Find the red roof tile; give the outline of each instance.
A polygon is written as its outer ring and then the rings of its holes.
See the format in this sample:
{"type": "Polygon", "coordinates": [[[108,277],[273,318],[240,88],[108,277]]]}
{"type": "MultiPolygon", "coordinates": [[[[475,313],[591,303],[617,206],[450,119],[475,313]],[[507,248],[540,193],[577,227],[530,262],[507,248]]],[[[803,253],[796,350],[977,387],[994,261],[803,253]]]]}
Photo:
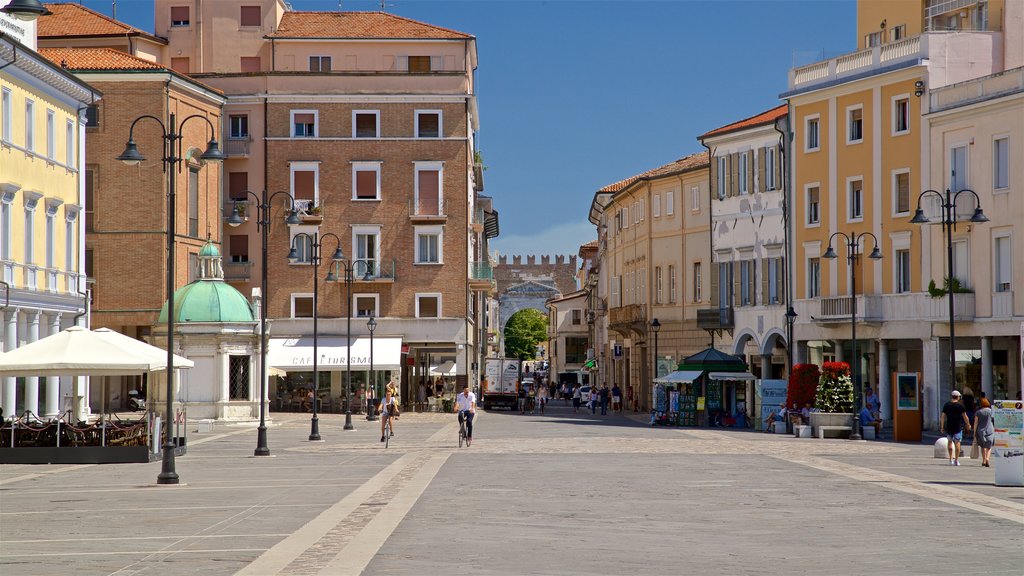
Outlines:
{"type": "Polygon", "coordinates": [[[787,114],[787,105],[783,104],[769,110],[739,121],[712,130],[698,137],[698,140],[710,137],[757,126],[774,123],[778,119],[787,114]]]}
{"type": "Polygon", "coordinates": [[[41,54],[59,66],[73,71],[114,70],[165,70],[165,67],[153,62],[142,59],[121,51],[110,48],[44,48],[38,49],[41,54]]]}
{"type": "Polygon", "coordinates": [[[49,3],[45,5],[53,14],[37,18],[37,36],[42,39],[68,37],[121,36],[132,35],[143,35],[164,42],[153,35],[78,4],[68,3],[49,3]]]}
{"type": "Polygon", "coordinates": [[[268,36],[275,38],[319,38],[402,39],[470,39],[474,36],[452,30],[424,23],[383,12],[320,12],[290,11],[284,13],[276,31],[268,36]]]}
{"type": "Polygon", "coordinates": [[[597,193],[616,193],[621,191],[639,180],[648,180],[663,176],[685,172],[707,167],[709,164],[707,151],[698,153],[687,156],[670,163],[647,171],[612,184],[600,189],[597,193]]]}

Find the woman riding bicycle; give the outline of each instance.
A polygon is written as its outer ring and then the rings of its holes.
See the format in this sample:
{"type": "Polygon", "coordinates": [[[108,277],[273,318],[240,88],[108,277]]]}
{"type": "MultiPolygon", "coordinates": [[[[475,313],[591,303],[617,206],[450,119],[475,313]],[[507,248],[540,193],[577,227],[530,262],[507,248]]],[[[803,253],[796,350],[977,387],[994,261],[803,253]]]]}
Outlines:
{"type": "Polygon", "coordinates": [[[467,434],[466,433],[467,446],[471,445],[473,430],[473,417],[475,416],[476,402],[476,395],[470,391],[467,384],[461,393],[456,396],[455,409],[458,413],[459,423],[461,424],[465,418],[467,434]]]}
{"type": "Polygon", "coordinates": [[[385,429],[389,420],[391,420],[391,435],[394,436],[394,420],[398,420],[399,412],[395,388],[389,384],[386,389],[385,396],[380,405],[379,410],[381,417],[381,442],[385,442],[385,429]]]}

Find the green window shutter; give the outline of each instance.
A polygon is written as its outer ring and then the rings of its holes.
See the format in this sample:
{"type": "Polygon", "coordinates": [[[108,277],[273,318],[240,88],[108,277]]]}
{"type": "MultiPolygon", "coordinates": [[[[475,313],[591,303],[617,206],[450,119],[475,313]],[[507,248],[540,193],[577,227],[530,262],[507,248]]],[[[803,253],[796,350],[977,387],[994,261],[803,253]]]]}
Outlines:
{"type": "Polygon", "coordinates": [[[765,178],[766,178],[766,168],[765,164],[766,154],[764,146],[757,149],[758,175],[758,181],[759,191],[766,191],[767,189],[765,178]]]}

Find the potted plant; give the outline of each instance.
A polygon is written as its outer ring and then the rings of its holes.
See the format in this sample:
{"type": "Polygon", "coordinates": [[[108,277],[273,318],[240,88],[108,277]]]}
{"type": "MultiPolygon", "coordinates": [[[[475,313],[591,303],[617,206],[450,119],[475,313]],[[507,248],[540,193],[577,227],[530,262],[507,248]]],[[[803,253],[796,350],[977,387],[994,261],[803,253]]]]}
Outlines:
{"type": "Polygon", "coordinates": [[[814,404],[817,412],[811,412],[811,424],[815,432],[818,426],[852,426],[853,412],[853,383],[850,374],[850,365],[845,362],[825,362],[822,367],[822,372],[815,395],[815,400],[814,404]]]}
{"type": "Polygon", "coordinates": [[[307,223],[314,223],[318,224],[323,221],[322,204],[319,204],[314,201],[310,201],[309,205],[306,208],[302,217],[303,221],[307,223]]]}

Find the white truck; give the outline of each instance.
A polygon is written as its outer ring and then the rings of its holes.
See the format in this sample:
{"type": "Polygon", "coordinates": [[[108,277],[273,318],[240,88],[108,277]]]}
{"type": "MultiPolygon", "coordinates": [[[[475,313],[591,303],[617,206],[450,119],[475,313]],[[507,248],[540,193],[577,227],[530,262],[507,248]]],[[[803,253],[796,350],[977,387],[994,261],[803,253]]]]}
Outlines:
{"type": "Polygon", "coordinates": [[[520,373],[521,362],[517,359],[487,358],[485,362],[485,378],[482,388],[482,397],[481,401],[482,407],[486,410],[499,406],[506,406],[511,410],[517,406],[518,381],[520,373]]]}

